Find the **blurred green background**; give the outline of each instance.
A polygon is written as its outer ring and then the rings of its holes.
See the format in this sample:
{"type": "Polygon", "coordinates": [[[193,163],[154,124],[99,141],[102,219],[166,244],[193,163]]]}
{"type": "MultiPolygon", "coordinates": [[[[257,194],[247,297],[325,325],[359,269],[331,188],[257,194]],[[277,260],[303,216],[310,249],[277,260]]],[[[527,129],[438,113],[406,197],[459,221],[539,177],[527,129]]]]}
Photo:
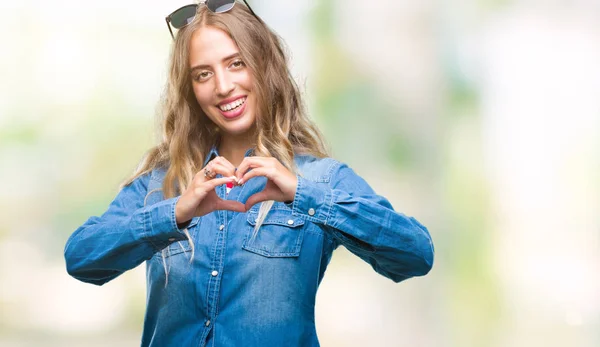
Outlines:
{"type": "MultiPolygon", "coordinates": [[[[287,42],[294,76],[302,87],[310,113],[325,133],[336,158],[349,164],[400,211],[417,218],[430,229],[436,249],[435,266],[429,275],[395,284],[343,249],[336,251],[317,298],[317,330],[323,346],[569,346],[600,346],[600,131],[600,2],[596,0],[567,1],[485,0],[475,1],[357,0],[249,0],[255,11],[287,42]]],[[[2,1],[0,13],[0,346],[139,346],[145,303],[145,277],[143,265],[100,288],[78,282],[67,275],[62,252],[67,237],[90,216],[102,214],[145,152],[155,142],[154,117],[165,81],[168,53],[172,41],[163,19],[186,1],[98,1],[2,1]]]]}

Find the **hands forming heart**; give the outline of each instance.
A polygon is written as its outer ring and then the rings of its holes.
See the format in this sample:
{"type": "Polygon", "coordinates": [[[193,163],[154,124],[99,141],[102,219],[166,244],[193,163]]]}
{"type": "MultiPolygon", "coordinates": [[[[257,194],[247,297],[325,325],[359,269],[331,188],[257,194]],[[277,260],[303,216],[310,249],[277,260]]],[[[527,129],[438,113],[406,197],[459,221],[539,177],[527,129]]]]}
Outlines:
{"type": "Polygon", "coordinates": [[[245,157],[237,170],[225,157],[216,157],[194,176],[191,183],[183,193],[177,203],[175,208],[176,220],[178,224],[189,220],[196,216],[202,216],[217,210],[229,210],[239,212],[246,212],[255,204],[263,201],[272,200],[284,202],[293,200],[296,192],[297,182],[297,177],[275,158],[271,157],[245,157]],[[263,176],[267,178],[267,184],[263,190],[250,196],[244,204],[238,201],[221,199],[216,193],[215,188],[220,185],[231,183],[241,185],[256,176],[263,176]],[[222,174],[222,178],[214,178],[217,174],[222,174]]]}

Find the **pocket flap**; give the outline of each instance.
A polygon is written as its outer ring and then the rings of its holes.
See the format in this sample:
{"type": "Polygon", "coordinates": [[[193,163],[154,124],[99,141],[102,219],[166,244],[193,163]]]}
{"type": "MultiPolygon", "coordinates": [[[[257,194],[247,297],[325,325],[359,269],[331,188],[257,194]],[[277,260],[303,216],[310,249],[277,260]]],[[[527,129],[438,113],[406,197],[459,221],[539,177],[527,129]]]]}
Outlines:
{"type": "Polygon", "coordinates": [[[242,248],[248,251],[268,257],[299,257],[304,232],[302,227],[305,222],[303,218],[299,216],[293,216],[290,210],[270,210],[255,236],[254,231],[258,218],[258,213],[248,213],[247,217],[247,221],[249,225],[242,248]]]}
{"type": "MultiPolygon", "coordinates": [[[[304,224],[304,219],[299,216],[292,216],[291,211],[281,210],[270,210],[262,224],[263,225],[280,225],[290,227],[296,227],[300,226],[304,224]]],[[[255,226],[258,221],[258,213],[248,213],[247,220],[250,225],[255,226]]]]}

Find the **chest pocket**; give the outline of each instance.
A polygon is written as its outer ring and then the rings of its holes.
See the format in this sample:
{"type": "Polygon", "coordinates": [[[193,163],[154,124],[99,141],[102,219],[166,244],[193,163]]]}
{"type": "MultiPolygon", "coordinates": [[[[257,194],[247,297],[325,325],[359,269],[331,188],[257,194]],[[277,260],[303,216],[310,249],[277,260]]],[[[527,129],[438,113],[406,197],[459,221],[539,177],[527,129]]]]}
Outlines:
{"type": "Polygon", "coordinates": [[[248,227],[242,248],[248,251],[267,257],[299,257],[304,234],[303,227],[305,220],[298,216],[293,216],[290,209],[271,209],[255,235],[254,230],[258,217],[258,212],[247,213],[247,223],[248,227]]]}

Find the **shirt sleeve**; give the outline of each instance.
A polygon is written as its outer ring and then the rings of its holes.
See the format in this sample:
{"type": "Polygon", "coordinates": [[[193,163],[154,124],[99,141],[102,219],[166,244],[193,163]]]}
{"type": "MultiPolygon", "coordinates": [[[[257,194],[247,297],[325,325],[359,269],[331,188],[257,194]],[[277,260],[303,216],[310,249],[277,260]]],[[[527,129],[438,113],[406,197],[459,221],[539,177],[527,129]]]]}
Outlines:
{"type": "Polygon", "coordinates": [[[163,200],[149,206],[144,206],[150,173],[139,177],[121,190],[105,212],[100,217],[94,216],[90,218],[82,225],[76,229],[66,242],[64,253],[68,273],[75,278],[84,282],[101,285],[115,278],[124,272],[135,267],[152,256],[173,242],[187,239],[183,230],[178,229],[175,216],[175,206],[179,197],[163,200]]]}
{"type": "Polygon", "coordinates": [[[308,180],[298,176],[298,185],[292,208],[294,214],[302,215],[308,220],[324,226],[326,231],[332,234],[336,248],[340,243],[354,254],[370,264],[376,272],[398,283],[413,276],[422,276],[428,273],[433,266],[434,252],[432,240],[427,228],[413,218],[395,211],[387,199],[375,193],[371,187],[346,164],[336,162],[329,184],[325,185],[308,180]]]}

